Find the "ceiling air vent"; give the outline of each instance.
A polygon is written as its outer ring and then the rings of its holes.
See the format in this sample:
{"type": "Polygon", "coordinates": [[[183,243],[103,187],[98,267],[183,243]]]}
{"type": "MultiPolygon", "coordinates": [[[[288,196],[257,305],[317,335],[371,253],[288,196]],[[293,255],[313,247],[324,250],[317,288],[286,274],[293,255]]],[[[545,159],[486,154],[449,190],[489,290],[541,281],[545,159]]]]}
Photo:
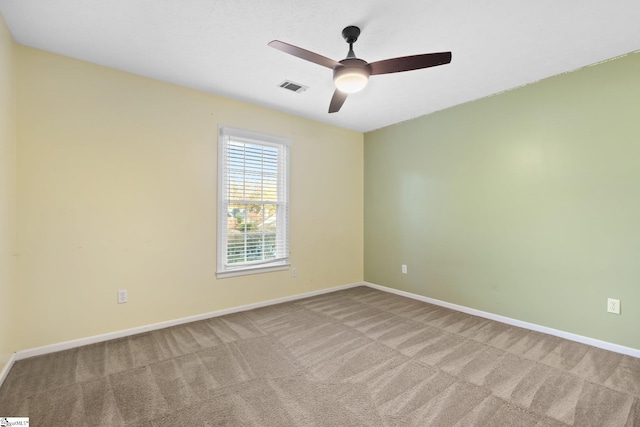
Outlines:
{"type": "Polygon", "coordinates": [[[291,81],[286,80],[279,84],[279,87],[298,93],[302,93],[308,89],[308,87],[291,81]]]}

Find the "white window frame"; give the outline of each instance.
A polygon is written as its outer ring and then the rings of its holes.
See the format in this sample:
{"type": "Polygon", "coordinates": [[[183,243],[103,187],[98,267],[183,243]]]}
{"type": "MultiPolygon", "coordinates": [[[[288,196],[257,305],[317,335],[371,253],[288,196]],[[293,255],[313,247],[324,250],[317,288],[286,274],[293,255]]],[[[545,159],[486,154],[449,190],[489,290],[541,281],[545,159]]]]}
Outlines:
{"type": "Polygon", "coordinates": [[[217,270],[216,277],[221,278],[289,269],[289,196],[290,154],[291,140],[285,138],[248,131],[226,126],[218,126],[218,170],[217,174],[218,184],[217,256],[217,270]],[[279,148],[278,175],[278,189],[277,202],[278,210],[276,230],[276,241],[284,244],[279,257],[275,260],[237,263],[231,264],[227,263],[228,243],[228,206],[231,200],[227,186],[227,175],[228,169],[226,148],[230,140],[265,146],[275,147],[279,148]]]}

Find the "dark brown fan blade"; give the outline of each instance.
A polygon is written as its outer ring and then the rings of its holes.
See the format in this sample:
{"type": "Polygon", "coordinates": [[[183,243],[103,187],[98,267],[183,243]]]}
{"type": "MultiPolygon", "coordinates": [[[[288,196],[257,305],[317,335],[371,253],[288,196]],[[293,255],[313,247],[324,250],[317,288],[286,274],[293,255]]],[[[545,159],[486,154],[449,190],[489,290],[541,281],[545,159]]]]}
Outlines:
{"type": "Polygon", "coordinates": [[[298,47],[293,45],[282,42],[277,40],[274,40],[268,43],[268,45],[274,48],[289,54],[300,58],[320,65],[328,68],[332,69],[340,63],[331,59],[307,50],[298,47]]]}
{"type": "Polygon", "coordinates": [[[339,91],[340,90],[336,89],[331,100],[328,113],[329,112],[330,113],[338,112],[344,103],[348,95],[347,93],[339,91]]]}
{"type": "Polygon", "coordinates": [[[401,57],[369,63],[372,69],[371,75],[384,74],[407,71],[426,68],[450,63],[452,56],[451,52],[441,52],[437,53],[433,53],[409,56],[401,57]]]}

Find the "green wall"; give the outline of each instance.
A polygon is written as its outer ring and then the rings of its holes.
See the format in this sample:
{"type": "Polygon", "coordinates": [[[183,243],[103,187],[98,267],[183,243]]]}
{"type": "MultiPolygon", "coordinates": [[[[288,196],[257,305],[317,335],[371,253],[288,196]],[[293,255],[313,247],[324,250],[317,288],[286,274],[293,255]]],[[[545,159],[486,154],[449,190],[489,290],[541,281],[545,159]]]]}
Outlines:
{"type": "Polygon", "coordinates": [[[365,134],[365,281],[581,335],[640,349],[640,53],[635,54],[541,81],[531,85],[365,134]],[[606,314],[607,297],[621,299],[622,315],[606,314]],[[408,264],[408,274],[401,274],[401,264],[408,264]]]}

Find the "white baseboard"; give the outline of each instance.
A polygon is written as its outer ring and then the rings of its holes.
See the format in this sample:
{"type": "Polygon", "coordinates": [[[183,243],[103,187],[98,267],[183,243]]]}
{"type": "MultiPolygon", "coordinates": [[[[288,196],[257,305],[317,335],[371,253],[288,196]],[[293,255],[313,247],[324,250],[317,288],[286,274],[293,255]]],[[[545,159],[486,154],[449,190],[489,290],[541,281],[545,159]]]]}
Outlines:
{"type": "Polygon", "coordinates": [[[0,386],[1,388],[8,374],[14,363],[15,359],[15,353],[13,353],[5,365],[0,372],[0,386]]]}
{"type": "MultiPolygon", "coordinates": [[[[27,358],[60,351],[105,341],[178,325],[225,315],[267,306],[306,298],[350,288],[358,286],[365,286],[365,282],[357,282],[355,283],[309,292],[255,303],[211,312],[152,324],[93,336],[34,348],[17,351],[14,355],[12,362],[27,358]]],[[[7,372],[9,368],[5,368],[7,372]]]]}
{"type": "Polygon", "coordinates": [[[555,336],[577,342],[607,350],[635,357],[640,359],[640,350],[612,343],[567,332],[535,324],[479,310],[435,299],[412,293],[370,283],[364,282],[366,286],[379,290],[440,306],[473,315],[515,326],[555,336]]]}
{"type": "Polygon", "coordinates": [[[78,347],[164,328],[267,306],[297,300],[359,286],[366,286],[379,290],[444,307],[507,324],[556,336],[607,350],[640,358],[640,350],[583,336],[483,311],[383,286],[367,282],[358,282],[354,283],[300,294],[260,302],[162,322],[59,343],[18,351],[12,355],[9,361],[0,373],[0,387],[14,362],[23,359],[78,347]]]}

